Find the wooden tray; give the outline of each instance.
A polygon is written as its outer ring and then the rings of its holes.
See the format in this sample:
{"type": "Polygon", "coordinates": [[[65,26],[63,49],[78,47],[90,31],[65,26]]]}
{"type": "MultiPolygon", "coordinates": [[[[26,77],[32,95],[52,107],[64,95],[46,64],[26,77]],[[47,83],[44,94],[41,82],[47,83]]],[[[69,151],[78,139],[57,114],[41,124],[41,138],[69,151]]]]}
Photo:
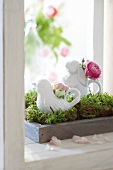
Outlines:
{"type": "Polygon", "coordinates": [[[109,117],[106,117],[90,119],[81,120],[71,121],[73,122],[60,123],[52,125],[43,125],[36,123],[30,123],[27,121],[25,121],[25,136],[29,138],[38,143],[42,143],[49,142],[52,136],[56,136],[57,138],[62,140],[64,139],[68,139],[73,137],[73,135],[83,136],[87,136],[89,135],[105,133],[109,132],[113,132],[113,116],[109,117]]]}

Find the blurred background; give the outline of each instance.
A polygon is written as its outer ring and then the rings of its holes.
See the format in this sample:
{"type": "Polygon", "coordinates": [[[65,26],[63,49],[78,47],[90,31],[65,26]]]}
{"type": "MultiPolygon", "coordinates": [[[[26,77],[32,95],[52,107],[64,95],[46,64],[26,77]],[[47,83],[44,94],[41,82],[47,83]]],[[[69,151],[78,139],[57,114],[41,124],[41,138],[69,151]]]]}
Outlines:
{"type": "MultiPolygon", "coordinates": [[[[32,88],[32,83],[37,81],[37,79],[46,78],[53,83],[54,82],[59,82],[66,73],[65,66],[66,62],[72,60],[77,60],[81,62],[82,58],[86,60],[93,60],[93,28],[94,0],[56,0],[25,0],[25,10],[24,8],[25,14],[25,92],[32,88]],[[51,5],[51,7],[56,10],[53,17],[47,16],[48,9],[51,5]]],[[[55,12],[51,9],[48,13],[55,12]]]]}

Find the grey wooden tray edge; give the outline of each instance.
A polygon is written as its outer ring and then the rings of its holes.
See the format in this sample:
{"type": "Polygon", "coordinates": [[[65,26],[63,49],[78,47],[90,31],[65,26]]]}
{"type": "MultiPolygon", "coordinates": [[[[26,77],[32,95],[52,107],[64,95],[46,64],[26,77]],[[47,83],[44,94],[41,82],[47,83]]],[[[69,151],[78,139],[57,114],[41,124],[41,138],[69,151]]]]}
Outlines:
{"type": "Polygon", "coordinates": [[[77,120],[70,122],[60,123],[53,125],[41,125],[37,123],[30,123],[26,121],[25,122],[25,136],[29,138],[38,143],[44,143],[50,141],[51,137],[54,136],[55,136],[62,140],[72,138],[73,135],[83,136],[87,136],[89,135],[105,133],[109,132],[113,132],[113,116],[109,116],[111,117],[103,117],[91,119],[77,120]]]}

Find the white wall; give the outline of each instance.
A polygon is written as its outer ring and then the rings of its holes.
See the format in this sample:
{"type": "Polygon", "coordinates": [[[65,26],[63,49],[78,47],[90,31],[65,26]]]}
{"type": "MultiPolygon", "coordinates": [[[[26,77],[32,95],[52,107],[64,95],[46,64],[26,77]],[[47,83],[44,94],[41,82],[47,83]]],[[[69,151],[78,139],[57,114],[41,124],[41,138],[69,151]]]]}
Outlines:
{"type": "Polygon", "coordinates": [[[0,0],[0,170],[3,170],[3,49],[2,51],[3,47],[3,31],[2,33],[3,29],[3,22],[2,24],[3,20],[3,0],[0,0]]]}

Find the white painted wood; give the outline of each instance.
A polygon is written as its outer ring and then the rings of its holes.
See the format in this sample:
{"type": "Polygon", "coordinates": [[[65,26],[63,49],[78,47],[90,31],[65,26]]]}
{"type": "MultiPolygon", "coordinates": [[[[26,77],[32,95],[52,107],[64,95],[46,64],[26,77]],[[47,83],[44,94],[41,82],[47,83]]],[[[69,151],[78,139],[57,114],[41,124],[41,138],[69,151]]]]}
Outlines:
{"type": "Polygon", "coordinates": [[[25,145],[31,144],[35,144],[36,143],[32,140],[26,137],[25,138],[25,145]]]}
{"type": "MultiPolygon", "coordinates": [[[[45,150],[46,144],[36,144],[38,143],[32,144],[27,144],[25,147],[25,156],[26,166],[26,170],[37,170],[37,166],[40,170],[46,169],[47,170],[63,170],[63,169],[67,170],[71,169],[72,170],[99,170],[109,170],[113,168],[113,131],[112,133],[108,133],[101,135],[97,135],[97,136],[99,140],[100,144],[76,144],[71,141],[71,139],[65,140],[63,140],[60,147],[56,147],[52,146],[56,149],[53,151],[49,151],[45,150]]],[[[89,136],[87,138],[91,141],[93,136],[89,136]]]]}
{"type": "Polygon", "coordinates": [[[4,115],[5,127],[4,131],[5,137],[5,170],[23,170],[24,168],[24,130],[23,126],[24,114],[24,11],[23,7],[24,1],[22,0],[4,0],[4,115]]]}
{"type": "Polygon", "coordinates": [[[105,15],[104,28],[104,91],[106,91],[112,95],[113,95],[113,76],[111,76],[113,72],[113,0],[105,0],[105,10],[104,17],[105,15]]]}
{"type": "Polygon", "coordinates": [[[38,169],[42,170],[46,169],[47,170],[66,170],[72,169],[70,170],[112,170],[113,168],[113,158],[112,160],[113,155],[113,151],[111,150],[105,150],[102,152],[91,152],[88,154],[86,153],[82,154],[70,155],[62,157],[55,158],[41,161],[37,162],[37,161],[30,163],[26,164],[26,170],[37,170],[37,168],[38,166],[38,169]]]}
{"type": "MultiPolygon", "coordinates": [[[[94,47],[93,51],[94,49],[93,53],[93,57],[94,61],[98,63],[102,70],[102,75],[100,79],[99,79],[103,85],[103,43],[104,27],[104,0],[94,0],[94,21],[93,36],[93,49],[94,47]]],[[[97,86],[94,86],[94,90],[96,91],[97,86]]]]}
{"type": "Polygon", "coordinates": [[[4,156],[3,151],[4,151],[3,138],[3,0],[1,0],[0,3],[0,170],[3,170],[4,162],[4,158],[3,160],[4,156]]]}

